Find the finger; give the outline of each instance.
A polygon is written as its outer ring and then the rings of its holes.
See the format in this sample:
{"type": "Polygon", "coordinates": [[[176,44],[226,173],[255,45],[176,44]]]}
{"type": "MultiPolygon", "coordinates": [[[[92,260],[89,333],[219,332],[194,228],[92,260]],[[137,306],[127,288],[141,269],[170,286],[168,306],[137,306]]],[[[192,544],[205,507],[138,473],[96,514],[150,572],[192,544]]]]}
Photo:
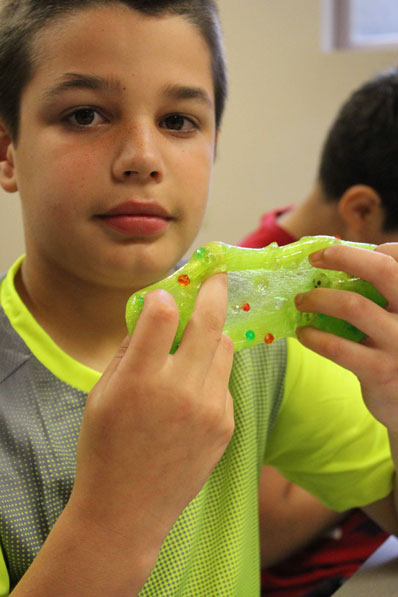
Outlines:
{"type": "Polygon", "coordinates": [[[234,346],[232,340],[223,333],[219,343],[207,375],[206,383],[211,392],[221,393],[219,395],[227,395],[229,380],[233,363],[234,353],[234,346]]]}
{"type": "Polygon", "coordinates": [[[397,261],[398,261],[398,242],[392,242],[390,243],[385,243],[377,247],[376,247],[375,251],[378,252],[384,253],[391,256],[397,261]]]}
{"type": "Polygon", "coordinates": [[[372,338],[378,346],[383,346],[388,339],[388,345],[395,342],[398,351],[398,323],[391,320],[393,316],[388,312],[370,300],[355,292],[342,290],[319,288],[296,297],[296,305],[299,310],[304,312],[321,313],[345,320],[359,329],[366,335],[372,338]],[[392,323],[397,326],[397,333],[394,335],[392,328],[392,323]]]}
{"type": "Polygon", "coordinates": [[[234,353],[234,346],[232,340],[223,333],[206,378],[203,395],[208,397],[217,415],[223,419],[225,428],[231,436],[234,428],[234,412],[232,396],[229,391],[229,380],[233,363],[234,353]]]}
{"type": "Polygon", "coordinates": [[[228,295],[226,274],[216,274],[204,281],[199,291],[193,313],[185,328],[178,351],[178,357],[184,362],[188,361],[191,365],[190,370],[192,374],[202,375],[206,374],[212,362],[221,339],[226,316],[228,295]]]}
{"type": "Polygon", "coordinates": [[[173,297],[167,292],[161,289],[157,289],[148,293],[145,297],[143,309],[134,330],[130,344],[126,355],[129,367],[138,365],[142,371],[148,366],[152,368],[154,364],[158,367],[162,366],[168,358],[170,351],[177,329],[179,318],[178,308],[173,297]]]}
{"type": "Polygon", "coordinates": [[[130,337],[131,336],[127,335],[120,346],[109,364],[94,387],[100,391],[105,388],[111,377],[112,377],[119,367],[121,362],[125,355],[130,342],[130,337]]]}
{"type": "Polygon", "coordinates": [[[361,383],[371,386],[388,383],[391,379],[392,373],[396,371],[396,367],[392,355],[387,357],[385,352],[359,344],[323,331],[310,327],[297,329],[297,336],[300,342],[306,347],[331,360],[337,364],[353,372],[361,381],[361,383]]]}
{"type": "MultiPolygon", "coordinates": [[[[388,302],[389,310],[398,311],[398,263],[391,254],[375,250],[370,250],[342,245],[335,245],[315,253],[310,256],[310,261],[312,265],[327,269],[340,270],[368,281],[383,295],[388,302]]],[[[396,252],[396,249],[390,247],[390,251],[396,252]]]]}

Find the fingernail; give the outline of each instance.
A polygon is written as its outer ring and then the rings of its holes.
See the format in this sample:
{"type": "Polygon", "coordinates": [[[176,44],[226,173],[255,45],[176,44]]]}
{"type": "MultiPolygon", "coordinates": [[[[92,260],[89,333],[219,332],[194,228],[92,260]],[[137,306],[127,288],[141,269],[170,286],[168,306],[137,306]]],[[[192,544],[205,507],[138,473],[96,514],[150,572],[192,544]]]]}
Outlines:
{"type": "Polygon", "coordinates": [[[302,304],[304,298],[304,294],[302,292],[295,297],[295,305],[298,306],[302,304]]]}
{"type": "Polygon", "coordinates": [[[314,253],[309,256],[309,260],[312,265],[316,265],[317,263],[321,262],[324,256],[325,250],[325,248],[314,253]]]}

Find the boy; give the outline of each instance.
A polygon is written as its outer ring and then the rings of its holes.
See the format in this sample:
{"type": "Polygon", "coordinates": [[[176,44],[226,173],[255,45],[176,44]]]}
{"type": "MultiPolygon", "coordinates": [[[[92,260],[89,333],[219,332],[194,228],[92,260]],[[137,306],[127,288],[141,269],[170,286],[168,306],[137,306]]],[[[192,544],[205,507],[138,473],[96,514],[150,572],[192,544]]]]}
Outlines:
{"type": "MultiPolygon", "coordinates": [[[[167,275],[195,238],[205,209],[222,106],[222,56],[215,8],[211,0],[133,1],[60,0],[50,4],[26,0],[4,3],[2,65],[2,121],[0,182],[7,191],[20,190],[26,234],[27,257],[13,266],[1,284],[2,326],[1,533],[4,562],[14,595],[100,596],[155,595],[256,595],[259,591],[256,484],[265,450],[268,426],[284,400],[266,455],[272,464],[295,463],[295,472],[322,495],[329,492],[328,482],[322,482],[330,453],[306,428],[306,446],[300,438],[301,422],[285,436],[292,417],[302,413],[305,425],[309,424],[304,401],[298,410],[289,397],[315,384],[337,427],[325,432],[336,455],[332,482],[334,504],[344,508],[353,501],[366,505],[391,529],[397,528],[392,493],[393,471],[385,431],[364,408],[352,376],[291,341],[237,353],[232,371],[232,344],[222,333],[227,293],[225,276],[214,276],[204,284],[177,353],[168,354],[179,320],[172,297],[160,290],[149,295],[131,340],[124,340],[124,305],[131,292],[167,275]],[[333,371],[333,390],[311,372],[333,371]],[[310,443],[316,471],[305,470],[310,443]],[[346,485],[355,479],[355,487],[347,496],[346,485]],[[342,399],[335,409],[332,394],[342,399]]],[[[304,343],[362,374],[368,407],[397,435],[395,359],[397,263],[390,256],[338,248],[318,256],[318,263],[364,274],[385,294],[391,311],[384,311],[365,300],[317,291],[298,299],[298,307],[343,315],[374,338],[374,346],[360,346],[308,329],[299,334],[304,343]]]]}
{"type": "Polygon", "coordinates": [[[290,243],[303,236],[320,234],[337,235],[347,240],[378,244],[398,241],[398,201],[396,190],[398,185],[396,165],[397,157],[396,139],[398,132],[398,117],[396,107],[398,95],[398,68],[391,68],[368,80],[352,93],[340,109],[324,141],[314,187],[306,199],[300,203],[263,215],[259,228],[243,239],[242,246],[259,248],[276,241],[280,244],[290,243]]]}

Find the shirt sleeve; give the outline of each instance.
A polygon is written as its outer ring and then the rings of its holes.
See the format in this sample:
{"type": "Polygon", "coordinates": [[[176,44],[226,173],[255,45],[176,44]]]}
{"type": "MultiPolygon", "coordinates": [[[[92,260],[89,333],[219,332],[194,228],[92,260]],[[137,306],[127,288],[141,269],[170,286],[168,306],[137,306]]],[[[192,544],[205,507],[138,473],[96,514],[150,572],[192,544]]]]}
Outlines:
{"type": "Polygon", "coordinates": [[[341,511],[370,504],[389,495],[393,489],[394,470],[390,452],[387,429],[370,414],[363,401],[358,380],[352,373],[302,346],[296,339],[288,339],[288,358],[283,401],[276,421],[267,443],[264,463],[274,466],[289,480],[300,485],[323,501],[330,508],[341,511]]]}

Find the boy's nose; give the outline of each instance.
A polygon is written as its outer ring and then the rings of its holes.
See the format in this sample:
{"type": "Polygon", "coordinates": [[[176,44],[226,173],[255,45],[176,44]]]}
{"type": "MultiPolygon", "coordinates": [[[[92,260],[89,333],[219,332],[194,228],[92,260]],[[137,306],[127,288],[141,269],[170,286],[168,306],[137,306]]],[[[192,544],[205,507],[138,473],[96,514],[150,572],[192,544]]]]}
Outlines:
{"type": "Polygon", "coordinates": [[[147,182],[151,180],[155,182],[161,182],[163,175],[163,164],[160,151],[159,142],[157,138],[156,131],[142,130],[134,130],[126,134],[117,152],[113,165],[113,175],[116,180],[124,182],[128,180],[139,182],[147,182]]]}

